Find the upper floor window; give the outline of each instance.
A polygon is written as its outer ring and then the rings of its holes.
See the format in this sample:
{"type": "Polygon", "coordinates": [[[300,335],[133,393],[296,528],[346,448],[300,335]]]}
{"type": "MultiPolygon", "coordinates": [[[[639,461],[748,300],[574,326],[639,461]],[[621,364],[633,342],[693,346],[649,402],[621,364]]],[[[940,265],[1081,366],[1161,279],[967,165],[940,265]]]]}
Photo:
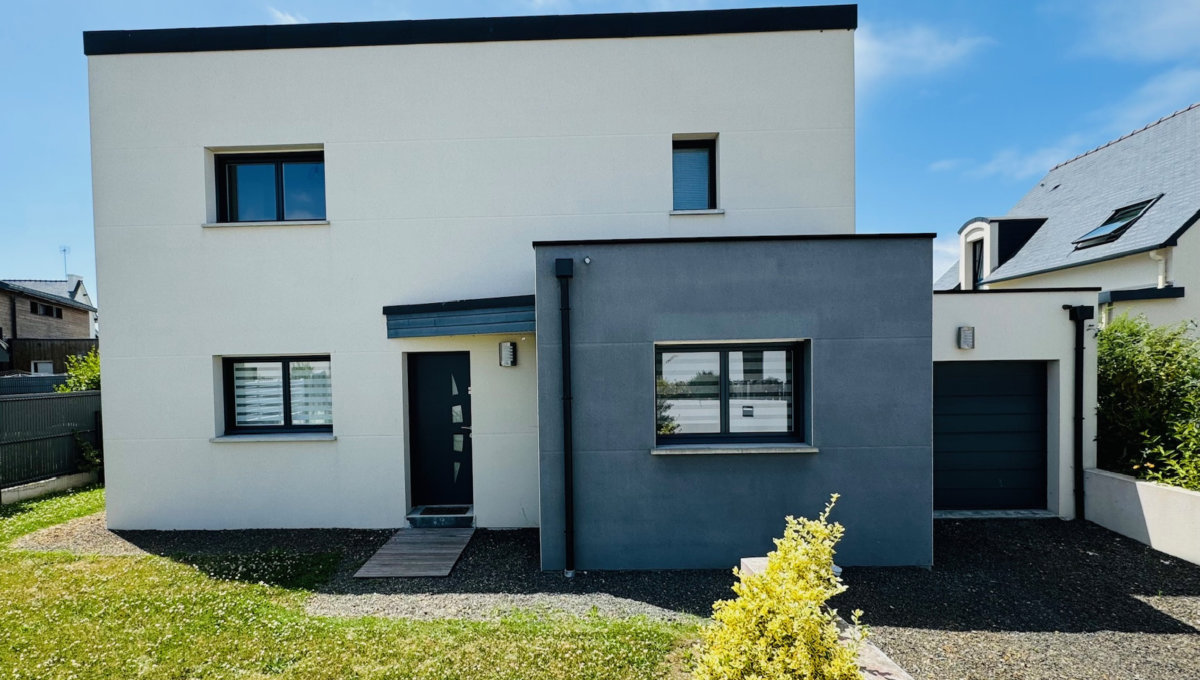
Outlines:
{"type": "Polygon", "coordinates": [[[977,289],[981,285],[984,278],[984,240],[981,238],[971,242],[972,263],[972,289],[977,289]]]}
{"type": "Polygon", "coordinates": [[[42,304],[35,301],[30,301],[30,313],[36,315],[52,317],[61,319],[63,313],[61,307],[57,307],[50,305],[42,304]]]}
{"type": "Polygon", "coordinates": [[[217,185],[218,220],[222,222],[234,222],[324,220],[326,216],[323,151],[259,154],[220,154],[215,157],[217,185]]]}
{"type": "Polygon", "coordinates": [[[1115,210],[1103,224],[1085,234],[1073,242],[1077,250],[1115,241],[1158,199],[1150,199],[1115,210]]]}
{"type": "Polygon", "coordinates": [[[673,143],[673,209],[678,211],[687,210],[708,210],[716,208],[716,139],[676,139],[673,143]]]}

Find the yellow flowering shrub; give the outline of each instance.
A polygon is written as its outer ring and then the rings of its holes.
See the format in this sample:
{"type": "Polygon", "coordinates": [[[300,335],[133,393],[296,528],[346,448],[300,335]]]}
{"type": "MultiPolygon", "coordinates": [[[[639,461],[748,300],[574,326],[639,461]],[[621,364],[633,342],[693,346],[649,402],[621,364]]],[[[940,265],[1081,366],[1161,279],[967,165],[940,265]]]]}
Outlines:
{"type": "Polygon", "coordinates": [[[857,662],[859,646],[866,636],[866,629],[858,624],[861,612],[855,611],[846,638],[840,641],[836,610],[828,608],[827,601],[847,588],[834,572],[834,548],[845,532],[841,524],[828,522],[828,517],[838,497],[835,493],[817,520],[787,516],[784,537],[775,540],[776,549],[769,554],[764,572],[749,574],[734,570],[740,581],[733,586],[737,599],[715,602],[713,620],[702,632],[702,646],[694,677],[698,680],[860,680],[857,662]]]}

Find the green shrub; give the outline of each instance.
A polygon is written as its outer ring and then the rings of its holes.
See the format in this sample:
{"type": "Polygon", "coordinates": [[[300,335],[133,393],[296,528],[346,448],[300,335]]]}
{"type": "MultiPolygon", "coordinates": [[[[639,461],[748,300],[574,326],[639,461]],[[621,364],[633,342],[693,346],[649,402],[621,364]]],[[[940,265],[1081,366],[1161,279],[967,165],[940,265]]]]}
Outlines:
{"type": "Polygon", "coordinates": [[[62,393],[95,390],[99,390],[101,386],[100,375],[100,362],[97,350],[93,348],[85,355],[70,356],[66,358],[68,376],[65,384],[56,386],[55,390],[62,393]]]}
{"type": "Polygon", "coordinates": [[[702,631],[703,648],[697,660],[696,680],[859,680],[858,651],[867,631],[858,624],[861,612],[854,612],[846,640],[839,640],[837,613],[826,605],[829,599],[847,589],[833,570],[834,547],[845,531],[841,524],[827,522],[831,510],[838,497],[836,493],[817,520],[788,517],[784,537],[775,540],[776,550],[769,554],[765,570],[758,574],[747,574],[734,570],[740,581],[733,586],[737,599],[714,603],[714,621],[702,631]]]}
{"type": "Polygon", "coordinates": [[[1176,485],[1200,489],[1200,341],[1193,333],[1195,325],[1187,322],[1166,326],[1152,326],[1144,317],[1130,318],[1123,315],[1110,323],[1098,333],[1097,455],[1100,468],[1176,485]]]}

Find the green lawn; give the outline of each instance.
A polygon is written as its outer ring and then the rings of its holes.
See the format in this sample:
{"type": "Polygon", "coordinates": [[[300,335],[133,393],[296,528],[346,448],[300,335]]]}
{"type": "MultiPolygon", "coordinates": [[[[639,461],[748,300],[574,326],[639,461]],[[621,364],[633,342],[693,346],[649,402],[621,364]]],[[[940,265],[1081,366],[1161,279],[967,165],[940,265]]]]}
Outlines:
{"type": "Polygon", "coordinates": [[[366,618],[334,619],[306,615],[302,607],[307,587],[327,574],[333,563],[329,555],[278,555],[243,561],[228,557],[188,563],[160,557],[107,557],[16,551],[6,545],[18,536],[103,509],[103,489],[92,489],[0,508],[0,673],[7,678],[456,678],[639,678],[680,676],[684,648],[696,635],[694,626],[639,620],[565,619],[518,615],[493,623],[454,621],[423,622],[366,618]]]}

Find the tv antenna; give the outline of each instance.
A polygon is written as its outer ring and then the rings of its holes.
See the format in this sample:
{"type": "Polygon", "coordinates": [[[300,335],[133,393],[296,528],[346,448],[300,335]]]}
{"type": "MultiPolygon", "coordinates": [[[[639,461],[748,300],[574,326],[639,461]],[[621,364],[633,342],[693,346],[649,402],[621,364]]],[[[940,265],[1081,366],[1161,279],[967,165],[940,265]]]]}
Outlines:
{"type": "Polygon", "coordinates": [[[62,255],[63,259],[64,273],[64,279],[68,278],[69,274],[68,273],[67,257],[71,250],[69,246],[65,245],[60,245],[59,250],[62,255]]]}

